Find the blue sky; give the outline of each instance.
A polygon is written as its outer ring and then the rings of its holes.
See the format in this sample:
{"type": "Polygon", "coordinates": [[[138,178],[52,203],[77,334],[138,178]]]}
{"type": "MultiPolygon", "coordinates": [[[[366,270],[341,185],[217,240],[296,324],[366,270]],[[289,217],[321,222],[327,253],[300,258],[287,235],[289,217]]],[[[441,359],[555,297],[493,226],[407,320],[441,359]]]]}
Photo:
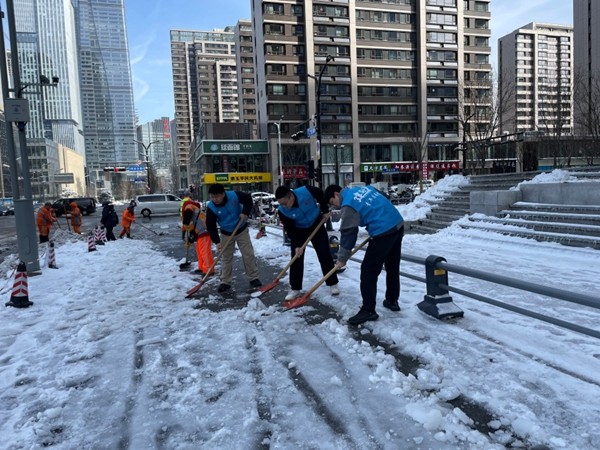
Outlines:
{"type": "MultiPolygon", "coordinates": [[[[152,2],[145,0],[125,0],[136,111],[141,124],[165,116],[173,119],[173,93],[170,60],[169,29],[209,30],[236,24],[239,19],[251,19],[250,0],[159,0],[152,2]]],[[[495,50],[498,38],[532,21],[565,24],[572,24],[572,0],[493,0],[491,4],[492,16],[492,64],[496,66],[495,50]]]]}

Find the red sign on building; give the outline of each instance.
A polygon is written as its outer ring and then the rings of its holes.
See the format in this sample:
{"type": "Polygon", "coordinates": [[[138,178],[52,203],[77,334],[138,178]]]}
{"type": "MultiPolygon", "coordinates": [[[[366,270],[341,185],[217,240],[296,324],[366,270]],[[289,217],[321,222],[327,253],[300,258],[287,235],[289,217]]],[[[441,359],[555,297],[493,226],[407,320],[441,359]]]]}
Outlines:
{"type": "Polygon", "coordinates": [[[306,167],[302,165],[298,166],[285,166],[283,169],[284,179],[288,180],[293,179],[307,179],[307,174],[306,167]]]}

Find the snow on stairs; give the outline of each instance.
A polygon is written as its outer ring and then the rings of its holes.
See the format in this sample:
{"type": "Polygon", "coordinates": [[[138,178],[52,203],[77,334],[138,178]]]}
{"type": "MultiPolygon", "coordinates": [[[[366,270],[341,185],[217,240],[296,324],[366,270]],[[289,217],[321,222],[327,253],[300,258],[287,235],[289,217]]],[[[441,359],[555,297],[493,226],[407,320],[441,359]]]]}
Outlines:
{"type": "Polygon", "coordinates": [[[465,216],[470,214],[470,191],[495,190],[504,190],[514,186],[523,181],[532,179],[541,172],[527,172],[500,174],[470,176],[468,185],[460,187],[458,190],[444,192],[444,196],[436,198],[436,202],[432,202],[431,213],[426,218],[410,224],[409,232],[421,234],[432,234],[447,227],[455,221],[465,216]]]}
{"type": "Polygon", "coordinates": [[[503,210],[495,217],[477,215],[469,218],[469,223],[460,225],[466,228],[476,228],[499,232],[506,235],[525,237],[541,241],[551,241],[571,246],[600,249],[600,205],[572,205],[517,202],[508,210],[503,210]]]}

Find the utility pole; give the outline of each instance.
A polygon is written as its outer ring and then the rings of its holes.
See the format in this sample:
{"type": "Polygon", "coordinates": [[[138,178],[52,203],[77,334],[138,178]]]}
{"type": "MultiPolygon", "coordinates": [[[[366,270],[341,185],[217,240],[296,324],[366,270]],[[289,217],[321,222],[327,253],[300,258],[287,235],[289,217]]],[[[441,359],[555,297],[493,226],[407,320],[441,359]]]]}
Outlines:
{"type": "Polygon", "coordinates": [[[9,31],[9,41],[11,45],[11,58],[14,90],[10,90],[8,86],[8,72],[5,59],[6,51],[4,40],[4,12],[0,9],[0,54],[2,61],[0,61],[0,73],[2,93],[5,102],[7,147],[8,158],[11,168],[11,181],[15,214],[15,221],[19,259],[25,264],[28,273],[35,273],[40,271],[38,245],[29,174],[29,166],[25,130],[26,123],[30,120],[28,100],[21,98],[21,93],[27,86],[21,85],[17,45],[13,0],[6,0],[7,16],[9,31]],[[18,134],[18,145],[20,152],[24,196],[21,198],[17,160],[14,144],[13,123],[17,124],[18,134]],[[12,91],[15,97],[9,97],[12,91]]]}
{"type": "Polygon", "coordinates": [[[149,143],[150,144],[145,144],[144,142],[137,140],[132,140],[137,143],[143,147],[144,149],[145,161],[146,165],[147,177],[148,193],[152,193],[152,189],[150,181],[150,169],[149,148],[155,143],[161,142],[157,140],[149,143]]]}
{"type": "Polygon", "coordinates": [[[279,186],[283,186],[284,184],[283,160],[282,158],[281,137],[281,122],[283,118],[283,115],[275,124],[277,128],[278,136],[278,149],[279,171],[279,186]]]}
{"type": "Polygon", "coordinates": [[[325,62],[321,68],[317,80],[317,103],[316,107],[317,115],[317,126],[316,147],[317,169],[318,175],[316,178],[320,188],[322,189],[324,188],[323,183],[322,162],[321,153],[321,141],[322,137],[321,122],[321,82],[323,74],[327,67],[328,63],[334,60],[334,57],[330,55],[327,55],[325,62]]]}

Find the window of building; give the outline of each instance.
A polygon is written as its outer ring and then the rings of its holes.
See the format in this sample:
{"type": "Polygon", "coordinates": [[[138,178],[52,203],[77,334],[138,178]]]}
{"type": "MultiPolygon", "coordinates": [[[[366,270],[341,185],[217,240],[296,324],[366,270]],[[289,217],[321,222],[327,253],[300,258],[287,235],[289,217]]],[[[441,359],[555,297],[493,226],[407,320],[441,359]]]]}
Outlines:
{"type": "Polygon", "coordinates": [[[264,2],[263,7],[264,14],[279,15],[283,15],[284,11],[283,4],[265,3],[264,2]]]}

